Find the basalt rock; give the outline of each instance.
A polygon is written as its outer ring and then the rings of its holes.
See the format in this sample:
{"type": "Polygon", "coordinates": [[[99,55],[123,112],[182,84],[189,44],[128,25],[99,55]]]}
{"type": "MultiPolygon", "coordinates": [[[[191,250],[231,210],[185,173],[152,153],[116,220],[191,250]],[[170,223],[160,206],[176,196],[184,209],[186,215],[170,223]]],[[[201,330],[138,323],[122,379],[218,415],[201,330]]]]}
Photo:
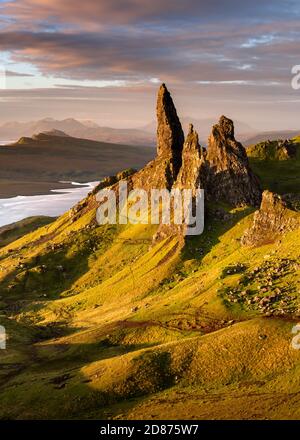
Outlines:
{"type": "MultiPolygon", "coordinates": [[[[198,135],[191,124],[185,143],[182,128],[171,96],[164,83],[159,89],[157,101],[157,157],[146,165],[143,169],[133,174],[129,173],[124,176],[128,186],[128,191],[135,189],[142,189],[150,193],[151,189],[204,189],[206,200],[215,202],[224,201],[234,206],[245,205],[259,205],[261,197],[261,192],[258,180],[249,167],[248,159],[245,150],[241,144],[235,140],[233,122],[223,115],[220,120],[213,128],[209,141],[208,152],[199,145],[198,135]]],[[[185,234],[185,227],[176,223],[172,225],[159,225],[156,240],[176,234],[183,238],[185,234]]],[[[111,188],[118,192],[118,182],[113,182],[111,188]]],[[[194,213],[194,199],[191,212],[194,213]]]]}
{"type": "Polygon", "coordinates": [[[218,124],[214,125],[209,139],[207,157],[208,174],[205,187],[207,196],[209,200],[218,201],[224,201],[235,206],[241,206],[246,205],[259,206],[261,198],[261,191],[259,181],[250,168],[247,155],[245,150],[241,143],[237,142],[234,135],[234,128],[233,121],[222,115],[218,124]]]}
{"type": "Polygon", "coordinates": [[[160,189],[164,188],[171,189],[176,179],[182,164],[182,152],[184,141],[184,134],[173,101],[169,92],[163,83],[159,90],[157,100],[157,157],[149,163],[139,172],[134,175],[133,180],[133,186],[145,189],[155,188],[160,189]]]}
{"type": "Polygon", "coordinates": [[[280,196],[269,191],[264,191],[262,197],[260,209],[254,213],[253,223],[251,227],[247,230],[242,238],[242,244],[249,246],[258,246],[273,242],[280,238],[283,234],[300,227],[300,216],[295,212],[288,209],[285,203],[280,196]]]}
{"type": "MultiPolygon", "coordinates": [[[[192,124],[190,124],[189,131],[182,150],[182,164],[176,179],[172,187],[172,190],[188,190],[188,189],[192,190],[192,195],[190,208],[195,215],[196,210],[196,190],[203,188],[203,184],[205,175],[205,156],[203,148],[200,146],[197,132],[194,129],[192,124]]],[[[172,235],[176,235],[182,239],[186,234],[186,225],[184,224],[179,225],[172,221],[170,225],[161,224],[153,238],[153,243],[154,243],[172,235]]],[[[173,206],[171,203],[171,210],[170,217],[174,218],[173,206]]]]}
{"type": "Polygon", "coordinates": [[[183,148],[182,155],[182,165],[177,177],[174,187],[185,189],[192,189],[192,190],[204,187],[206,173],[205,160],[205,154],[204,149],[200,146],[199,142],[198,133],[194,129],[192,124],[190,124],[189,131],[183,148]]]}
{"type": "Polygon", "coordinates": [[[182,160],[182,152],[184,141],[184,133],[174,105],[173,101],[169,92],[164,84],[162,84],[158,92],[157,105],[157,152],[158,156],[162,156],[171,157],[175,173],[177,174],[181,166],[182,160]]]}

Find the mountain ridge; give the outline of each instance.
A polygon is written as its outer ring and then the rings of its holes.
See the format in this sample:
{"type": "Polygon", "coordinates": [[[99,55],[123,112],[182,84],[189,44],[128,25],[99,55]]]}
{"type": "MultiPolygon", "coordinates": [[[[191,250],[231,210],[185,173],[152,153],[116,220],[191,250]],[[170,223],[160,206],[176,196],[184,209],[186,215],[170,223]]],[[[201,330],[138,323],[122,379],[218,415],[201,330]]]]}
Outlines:
{"type": "Polygon", "coordinates": [[[138,129],[120,129],[108,127],[100,127],[98,124],[89,122],[81,122],[73,118],[67,118],[63,120],[56,120],[52,118],[45,118],[38,121],[26,122],[12,122],[3,124],[0,128],[0,139],[15,139],[18,137],[30,137],[36,133],[54,130],[59,130],[64,132],[70,136],[75,137],[104,142],[123,144],[139,145],[144,146],[153,146],[155,141],[155,137],[148,133],[138,129]]]}
{"type": "MultiPolygon", "coordinates": [[[[0,139],[13,139],[24,136],[30,137],[37,132],[56,130],[60,130],[71,136],[76,137],[99,141],[116,143],[137,145],[153,147],[156,142],[156,122],[152,122],[141,127],[133,128],[129,129],[115,128],[107,126],[101,126],[93,121],[89,120],[85,121],[80,121],[73,118],[68,118],[61,120],[57,120],[53,118],[44,118],[40,120],[28,122],[9,122],[5,123],[0,126],[0,139]]],[[[246,123],[242,121],[235,121],[236,131],[241,142],[248,146],[268,139],[272,140],[293,138],[299,134],[300,130],[277,130],[261,132],[251,127],[246,123]]],[[[191,122],[199,134],[201,144],[206,145],[210,130],[216,118],[195,118],[185,117],[181,119],[184,132],[187,133],[189,125],[191,122]]]]}

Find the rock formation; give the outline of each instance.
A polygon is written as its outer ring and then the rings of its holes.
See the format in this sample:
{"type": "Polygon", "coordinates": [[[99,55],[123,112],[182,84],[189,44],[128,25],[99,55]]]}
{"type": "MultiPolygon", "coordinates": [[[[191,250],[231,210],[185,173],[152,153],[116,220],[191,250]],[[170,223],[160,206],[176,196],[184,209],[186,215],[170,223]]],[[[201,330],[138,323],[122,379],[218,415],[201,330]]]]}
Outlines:
{"type": "MultiPolygon", "coordinates": [[[[200,188],[203,188],[202,181],[205,174],[203,174],[205,161],[204,158],[203,151],[199,144],[198,134],[194,129],[192,124],[190,124],[189,131],[182,150],[182,163],[177,178],[172,187],[172,189],[192,189],[194,197],[196,195],[195,191],[200,188]]],[[[177,225],[171,222],[170,226],[162,223],[159,227],[153,238],[153,243],[154,243],[172,235],[176,235],[181,238],[185,237],[186,225],[177,225]]],[[[171,218],[174,218],[173,206],[171,204],[171,218]]],[[[194,198],[192,198],[192,208],[194,212],[194,198]]]]}
{"type": "Polygon", "coordinates": [[[259,205],[261,198],[261,191],[259,181],[250,168],[246,152],[243,146],[235,140],[233,121],[222,115],[218,124],[214,125],[209,139],[207,156],[208,170],[208,175],[205,188],[208,199],[215,201],[224,201],[235,206],[244,205],[251,205],[255,206],[259,205]]]}
{"type": "Polygon", "coordinates": [[[147,165],[138,173],[134,176],[133,180],[134,186],[146,189],[155,188],[171,188],[175,181],[182,164],[182,152],[184,141],[184,134],[173,101],[169,92],[163,83],[158,91],[157,106],[157,157],[147,165]]]}
{"type": "Polygon", "coordinates": [[[205,160],[203,148],[199,145],[199,141],[198,134],[194,129],[192,124],[190,124],[189,131],[183,148],[182,155],[182,165],[178,174],[177,179],[174,186],[180,188],[191,189],[204,188],[205,180],[205,160]]]}
{"type": "Polygon", "coordinates": [[[255,212],[252,226],[247,230],[242,238],[242,244],[249,246],[258,246],[276,241],[281,235],[285,233],[300,227],[300,218],[299,214],[289,210],[280,196],[269,191],[263,191],[261,206],[259,210],[255,212]]]}
{"type": "Polygon", "coordinates": [[[184,141],[184,133],[174,105],[173,101],[169,92],[164,84],[162,84],[158,92],[157,105],[157,152],[158,156],[171,157],[175,175],[177,174],[181,166],[182,160],[182,152],[184,141]]]}
{"type": "MultiPolygon", "coordinates": [[[[249,205],[259,205],[261,198],[261,192],[258,180],[250,169],[247,156],[245,150],[241,144],[235,140],[233,122],[224,116],[221,117],[219,123],[214,126],[209,141],[208,152],[199,145],[198,135],[191,124],[185,142],[183,131],[172,99],[169,92],[163,83],[158,91],[157,108],[157,156],[141,170],[127,177],[128,191],[132,189],[142,189],[150,192],[151,189],[204,189],[206,200],[214,202],[226,202],[232,206],[249,205]]],[[[156,236],[159,239],[175,233],[184,237],[184,227],[176,225],[159,225],[156,236]]],[[[117,183],[111,187],[117,189],[117,183]]],[[[193,213],[195,206],[192,200],[193,213]]]]}
{"type": "Polygon", "coordinates": [[[157,188],[166,188],[170,190],[172,187],[187,188],[203,187],[208,201],[224,201],[234,206],[247,205],[259,206],[261,198],[261,192],[258,180],[249,167],[248,159],[244,147],[235,140],[233,122],[224,116],[221,117],[219,123],[214,126],[209,141],[209,145],[207,153],[200,147],[197,134],[191,125],[185,142],[181,125],[171,95],[164,84],[159,88],[157,103],[157,157],[132,177],[133,187],[146,189],[157,188]]]}

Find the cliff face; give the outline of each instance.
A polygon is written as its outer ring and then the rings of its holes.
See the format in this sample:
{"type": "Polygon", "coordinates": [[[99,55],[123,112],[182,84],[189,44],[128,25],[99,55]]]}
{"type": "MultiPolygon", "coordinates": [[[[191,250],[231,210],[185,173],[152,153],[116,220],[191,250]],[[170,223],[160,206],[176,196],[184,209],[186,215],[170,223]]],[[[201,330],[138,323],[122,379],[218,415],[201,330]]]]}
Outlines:
{"type": "Polygon", "coordinates": [[[299,227],[299,217],[294,212],[289,210],[280,196],[269,191],[263,191],[261,206],[259,210],[255,212],[252,225],[245,233],[242,239],[242,244],[249,246],[258,246],[276,241],[282,234],[293,230],[299,227]]]}
{"type": "Polygon", "coordinates": [[[250,205],[255,206],[259,205],[261,198],[261,190],[259,182],[257,178],[253,173],[249,165],[248,158],[244,147],[234,138],[234,128],[233,121],[222,115],[217,125],[213,126],[208,145],[207,162],[208,171],[205,190],[206,188],[207,197],[214,201],[225,201],[235,206],[244,205],[250,205]]]}

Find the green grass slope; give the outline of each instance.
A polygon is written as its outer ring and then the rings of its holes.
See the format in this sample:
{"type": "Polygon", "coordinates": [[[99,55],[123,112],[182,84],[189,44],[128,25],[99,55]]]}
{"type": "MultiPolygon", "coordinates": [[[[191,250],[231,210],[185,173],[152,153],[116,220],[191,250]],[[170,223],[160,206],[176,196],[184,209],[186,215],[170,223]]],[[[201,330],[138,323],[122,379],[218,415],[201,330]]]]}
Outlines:
{"type": "Polygon", "coordinates": [[[300,137],[295,137],[290,141],[294,146],[295,153],[290,157],[280,148],[278,146],[278,141],[264,142],[248,147],[247,152],[251,166],[254,171],[260,178],[264,189],[269,189],[280,194],[292,193],[299,194],[300,190],[300,137]]]}
{"type": "Polygon", "coordinates": [[[7,350],[0,350],[0,419],[71,418],[142,418],[146,419],[173,418],[299,418],[300,368],[300,352],[292,348],[292,328],[300,317],[300,245],[300,229],[291,231],[275,242],[255,248],[241,246],[241,237],[252,222],[253,210],[225,207],[228,217],[226,222],[211,215],[207,218],[205,231],[201,236],[189,237],[184,244],[174,236],[153,245],[152,238],[157,226],[141,225],[95,225],[95,205],[90,195],[74,218],[72,213],[67,213],[55,221],[29,233],[0,250],[0,324],[6,327],[8,336],[7,350]]]}
{"type": "Polygon", "coordinates": [[[5,246],[23,236],[26,234],[55,220],[55,218],[44,216],[33,216],[17,222],[7,225],[0,227],[0,247],[5,246]]]}

